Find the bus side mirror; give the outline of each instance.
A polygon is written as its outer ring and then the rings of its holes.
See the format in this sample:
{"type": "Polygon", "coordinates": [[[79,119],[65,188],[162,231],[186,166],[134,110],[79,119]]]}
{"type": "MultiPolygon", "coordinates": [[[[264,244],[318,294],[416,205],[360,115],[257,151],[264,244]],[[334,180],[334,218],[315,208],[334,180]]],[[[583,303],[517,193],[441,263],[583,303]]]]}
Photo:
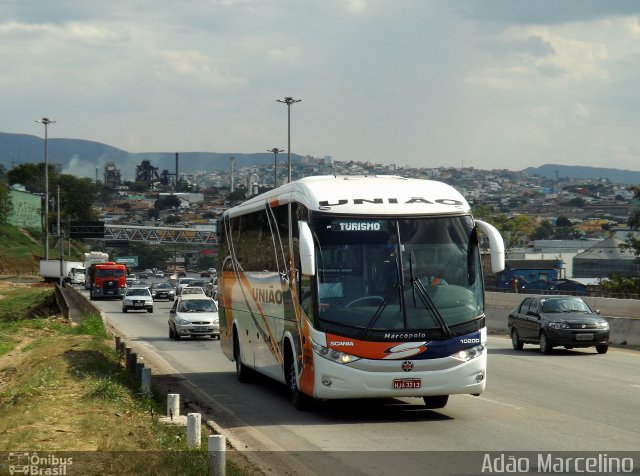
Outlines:
{"type": "Polygon", "coordinates": [[[505,255],[504,242],[498,230],[490,224],[480,220],[475,220],[476,225],[484,235],[486,235],[489,240],[491,261],[491,268],[494,273],[504,270],[505,266],[505,255]]]}
{"type": "Polygon", "coordinates": [[[315,275],[315,258],[313,238],[311,231],[307,222],[305,221],[298,221],[299,235],[299,243],[300,263],[302,274],[311,276],[315,275]]]}

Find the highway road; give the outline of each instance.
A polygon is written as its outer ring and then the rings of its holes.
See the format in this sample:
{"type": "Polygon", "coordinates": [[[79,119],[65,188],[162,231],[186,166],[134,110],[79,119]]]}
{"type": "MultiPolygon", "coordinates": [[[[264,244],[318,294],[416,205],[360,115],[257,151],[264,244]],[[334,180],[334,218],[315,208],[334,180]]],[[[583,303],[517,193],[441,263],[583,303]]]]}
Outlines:
{"type": "Polygon", "coordinates": [[[283,385],[261,378],[250,384],[241,384],[236,380],[233,364],[221,353],[219,341],[210,339],[173,341],[169,339],[167,321],[170,302],[156,302],[153,314],[142,312],[121,313],[120,301],[97,301],[107,320],[127,335],[126,340],[156,353],[172,367],[214,399],[221,410],[236,417],[223,419],[222,425],[241,440],[246,436],[252,440],[250,448],[275,451],[303,464],[310,474],[425,474],[426,465],[435,471],[430,474],[450,474],[437,466],[462,469],[464,457],[472,458],[471,469],[480,464],[484,453],[583,451],[592,454],[633,451],[636,466],[640,465],[640,352],[613,348],[605,355],[597,355],[594,349],[555,350],[552,355],[542,355],[536,346],[526,346],[523,351],[514,351],[507,336],[490,336],[487,389],[480,397],[452,396],[444,410],[425,410],[420,399],[401,399],[338,401],[321,404],[311,413],[294,410],[283,385]],[[479,453],[441,453],[452,451],[479,453]]]}

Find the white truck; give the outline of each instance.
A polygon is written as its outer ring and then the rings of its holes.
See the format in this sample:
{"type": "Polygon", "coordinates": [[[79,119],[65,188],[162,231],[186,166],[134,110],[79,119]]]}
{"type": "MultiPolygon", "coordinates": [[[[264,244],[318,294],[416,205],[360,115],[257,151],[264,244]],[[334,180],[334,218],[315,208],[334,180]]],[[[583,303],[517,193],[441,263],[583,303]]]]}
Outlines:
{"type": "Polygon", "coordinates": [[[85,267],[83,266],[72,267],[68,276],[71,284],[84,284],[86,279],[85,272],[85,267]]]}
{"type": "MultiPolygon", "coordinates": [[[[61,264],[60,260],[40,260],[40,270],[39,275],[47,282],[52,282],[59,281],[61,276],[61,264]]],[[[66,261],[62,260],[62,274],[63,280],[68,280],[70,271],[74,268],[83,266],[82,262],[70,261],[66,261]]]]}
{"type": "Polygon", "coordinates": [[[90,252],[84,253],[84,258],[85,278],[84,285],[85,289],[90,289],[91,285],[90,273],[92,265],[110,261],[109,260],[109,255],[105,252],[94,251],[90,252]]]}

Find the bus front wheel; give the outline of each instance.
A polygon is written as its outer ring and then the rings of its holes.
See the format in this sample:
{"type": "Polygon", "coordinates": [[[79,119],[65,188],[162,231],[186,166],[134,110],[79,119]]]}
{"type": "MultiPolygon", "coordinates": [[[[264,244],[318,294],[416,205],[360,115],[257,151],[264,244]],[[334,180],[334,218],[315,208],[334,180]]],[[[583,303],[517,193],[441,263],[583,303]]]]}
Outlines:
{"type": "Polygon", "coordinates": [[[295,364],[291,356],[288,360],[288,383],[291,401],[294,407],[298,410],[303,411],[310,410],[312,407],[313,400],[308,396],[300,391],[297,384],[296,371],[295,364]]]}

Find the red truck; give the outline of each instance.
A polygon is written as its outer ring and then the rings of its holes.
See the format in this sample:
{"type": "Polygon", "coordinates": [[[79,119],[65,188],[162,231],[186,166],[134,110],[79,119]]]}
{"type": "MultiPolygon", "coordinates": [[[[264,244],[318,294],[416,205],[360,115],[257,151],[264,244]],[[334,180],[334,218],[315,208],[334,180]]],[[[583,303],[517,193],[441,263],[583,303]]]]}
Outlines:
{"type": "Polygon", "coordinates": [[[126,266],[122,264],[118,264],[114,262],[106,262],[92,265],[91,264],[90,277],[90,299],[110,297],[120,299],[124,295],[126,288],[126,266]]]}

